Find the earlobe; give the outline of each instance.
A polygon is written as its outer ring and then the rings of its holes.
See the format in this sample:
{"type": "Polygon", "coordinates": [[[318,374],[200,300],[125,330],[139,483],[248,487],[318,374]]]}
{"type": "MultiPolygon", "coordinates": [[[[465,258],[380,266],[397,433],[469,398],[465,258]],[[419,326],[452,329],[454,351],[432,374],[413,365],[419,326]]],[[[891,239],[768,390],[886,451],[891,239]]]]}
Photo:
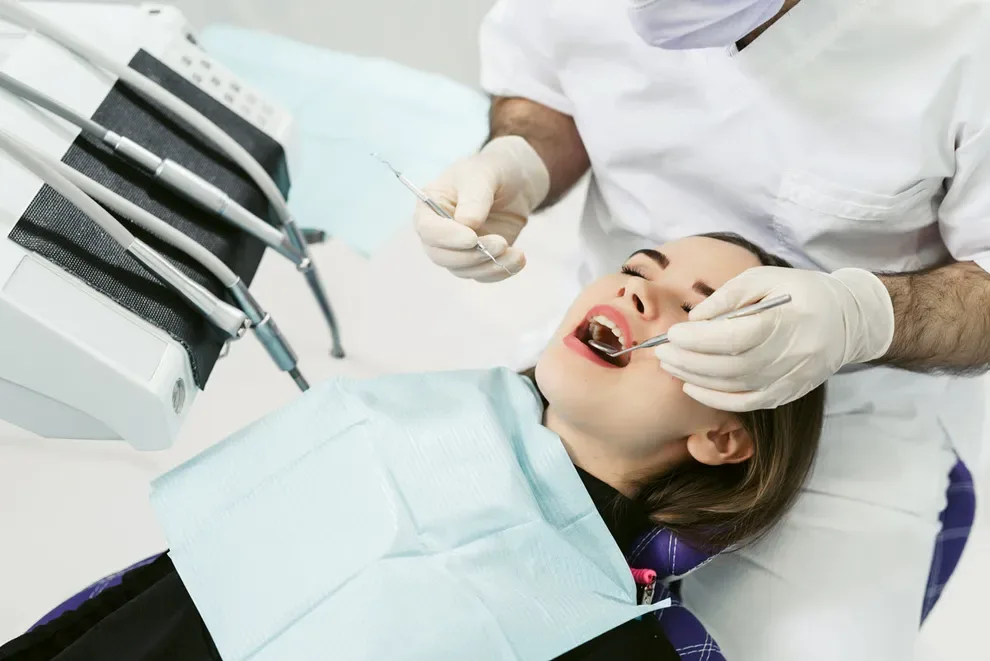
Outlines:
{"type": "Polygon", "coordinates": [[[687,440],[687,448],[690,455],[697,461],[703,464],[715,466],[741,463],[753,457],[754,447],[753,440],[747,431],[740,425],[736,423],[732,423],[717,429],[711,429],[691,435],[687,440]]]}

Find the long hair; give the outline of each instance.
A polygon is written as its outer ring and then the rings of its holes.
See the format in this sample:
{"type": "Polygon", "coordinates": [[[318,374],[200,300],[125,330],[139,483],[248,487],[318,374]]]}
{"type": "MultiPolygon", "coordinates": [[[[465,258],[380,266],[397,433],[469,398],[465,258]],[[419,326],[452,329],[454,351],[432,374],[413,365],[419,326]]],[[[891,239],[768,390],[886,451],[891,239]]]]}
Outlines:
{"type": "MultiPolygon", "coordinates": [[[[640,484],[635,500],[657,525],[667,528],[679,538],[700,550],[717,552],[754,541],[764,534],[783,517],[795,500],[809,475],[816,456],[824,422],[825,388],[824,384],[795,401],[777,408],[734,414],[754,443],[753,457],[739,464],[711,466],[690,460],[668,472],[645,480],[640,484]]],[[[727,233],[708,233],[701,236],[726,242],[744,248],[756,256],[762,265],[791,268],[788,262],[765,251],[737,234],[727,233]]]]}

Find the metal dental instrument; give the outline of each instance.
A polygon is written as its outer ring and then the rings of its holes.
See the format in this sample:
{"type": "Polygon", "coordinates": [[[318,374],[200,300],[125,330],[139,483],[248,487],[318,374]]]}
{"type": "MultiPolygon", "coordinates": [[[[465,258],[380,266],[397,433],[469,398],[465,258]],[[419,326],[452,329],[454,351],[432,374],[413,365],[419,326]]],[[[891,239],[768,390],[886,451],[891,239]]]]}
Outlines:
{"type": "MultiPolygon", "coordinates": [[[[251,295],[239,277],[209,251],[165,222],[70,167],[36,150],[33,155],[98,201],[199,261],[222,282],[250,322],[251,328],[279,369],[288,373],[302,390],[309,387],[297,366],[297,356],[270,316],[251,295]]],[[[306,261],[305,256],[297,252],[282,233],[238,205],[222,192],[194,175],[180,165],[167,159],[160,159],[129,140],[109,131],[94,121],[80,116],[60,103],[25,84],[0,72],[0,87],[64,119],[93,137],[118,148],[121,154],[153,176],[167,181],[170,172],[182,178],[171,187],[183,192],[194,201],[226,218],[230,222],[286,256],[298,266],[306,261]],[[189,190],[182,188],[183,179],[190,183],[189,190]]]]}
{"type": "MultiPolygon", "coordinates": [[[[34,30],[78,56],[93,66],[114,74],[122,83],[145,98],[162,106],[173,113],[190,129],[237,164],[260,189],[268,200],[291,246],[306,259],[296,266],[306,280],[322,312],[331,332],[333,343],[332,355],[337,358],[344,357],[337,322],[324,287],[306,241],[287,204],[285,197],[271,176],[245,148],[211,120],[174,94],[126,64],[122,64],[15,0],[0,0],[0,16],[14,24],[34,30]]],[[[208,183],[197,177],[198,182],[192,182],[194,189],[208,183]]],[[[173,175],[180,180],[186,177],[182,171],[173,175]]],[[[201,204],[212,204],[212,199],[208,196],[206,202],[196,200],[201,204]]]]}
{"type": "MultiPolygon", "coordinates": [[[[454,220],[453,216],[408,179],[390,163],[375,152],[372,156],[388,167],[400,182],[415,195],[418,199],[429,207],[433,212],[442,217],[447,219],[454,220]]],[[[474,248],[484,254],[489,260],[502,269],[510,276],[514,275],[511,271],[497,260],[483,244],[479,242],[474,248]]]]}
{"type": "Polygon", "coordinates": [[[25,168],[47,183],[100,227],[132,257],[195,308],[228,337],[234,339],[242,336],[247,329],[247,318],[243,312],[219,299],[203,287],[186,276],[152,248],[132,235],[123,225],[88,195],[37,156],[34,148],[0,130],[0,148],[25,168]]]}
{"type": "Polygon", "coordinates": [[[190,256],[206,268],[220,281],[248,319],[250,328],[280,370],[288,373],[302,391],[308,390],[309,384],[299,370],[297,356],[269,313],[260,305],[237,274],[210,251],[174,227],[71,167],[39,151],[35,155],[98,202],[190,256]]]}
{"type": "Polygon", "coordinates": [[[288,237],[235,202],[221,190],[170,159],[160,157],[127,138],[109,130],[93,120],[83,117],[63,104],[26,84],[0,71],[0,87],[17,97],[41,108],[75,125],[84,133],[108,146],[115,154],[134,165],[154,179],[161,181],[164,185],[258,239],[292,261],[298,267],[305,263],[306,257],[294,248],[288,237]]]}
{"type": "MultiPolygon", "coordinates": [[[[761,301],[713,318],[709,321],[716,321],[733,319],[755,315],[761,312],[787,304],[792,300],[790,295],[785,294],[761,301]]],[[[618,351],[609,346],[594,340],[588,341],[588,345],[611,358],[618,357],[640,349],[651,348],[665,344],[669,342],[667,334],[663,334],[630,348],[618,351]]]]}

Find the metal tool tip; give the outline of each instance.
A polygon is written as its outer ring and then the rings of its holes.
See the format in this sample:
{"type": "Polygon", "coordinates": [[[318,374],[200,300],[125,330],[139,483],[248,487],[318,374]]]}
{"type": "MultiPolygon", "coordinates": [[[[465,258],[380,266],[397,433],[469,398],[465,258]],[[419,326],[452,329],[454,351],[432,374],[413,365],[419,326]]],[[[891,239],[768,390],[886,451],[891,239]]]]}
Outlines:
{"type": "Polygon", "coordinates": [[[300,390],[304,392],[308,390],[310,386],[308,382],[298,369],[299,368],[293,368],[287,371],[292,378],[300,389],[300,390]]]}
{"type": "Polygon", "coordinates": [[[610,357],[614,357],[614,355],[621,352],[616,352],[613,348],[609,346],[594,340],[589,340],[588,345],[602,353],[610,357]]]}
{"type": "Polygon", "coordinates": [[[388,161],[376,152],[372,152],[371,155],[373,157],[390,169],[394,174],[398,175],[399,171],[388,161]]]}
{"type": "Polygon", "coordinates": [[[331,356],[336,359],[342,359],[346,357],[346,355],[344,351],[339,345],[335,345],[331,352],[331,356]]]}

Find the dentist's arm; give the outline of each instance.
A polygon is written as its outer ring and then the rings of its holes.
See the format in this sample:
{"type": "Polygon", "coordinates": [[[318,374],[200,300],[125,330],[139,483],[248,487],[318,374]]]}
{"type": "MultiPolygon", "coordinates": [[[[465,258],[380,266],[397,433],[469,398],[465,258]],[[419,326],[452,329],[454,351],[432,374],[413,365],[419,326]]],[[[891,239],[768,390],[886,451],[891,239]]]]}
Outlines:
{"type": "Polygon", "coordinates": [[[890,294],[894,318],[893,339],[887,352],[875,362],[913,370],[960,374],[977,374],[990,369],[990,275],[974,262],[961,262],[919,272],[878,276],[890,294]]]}
{"type": "Polygon", "coordinates": [[[572,117],[527,99],[495,97],[490,108],[490,139],[479,153],[456,163],[425,189],[428,194],[453,213],[455,220],[443,219],[421,203],[415,213],[415,225],[429,259],[460,277],[491,283],[508,277],[505,271],[474,248],[480,241],[497,260],[514,274],[525,266],[525,254],[512,246],[533,211],[553,204],[575,184],[590,166],[588,156],[572,117]]]}

